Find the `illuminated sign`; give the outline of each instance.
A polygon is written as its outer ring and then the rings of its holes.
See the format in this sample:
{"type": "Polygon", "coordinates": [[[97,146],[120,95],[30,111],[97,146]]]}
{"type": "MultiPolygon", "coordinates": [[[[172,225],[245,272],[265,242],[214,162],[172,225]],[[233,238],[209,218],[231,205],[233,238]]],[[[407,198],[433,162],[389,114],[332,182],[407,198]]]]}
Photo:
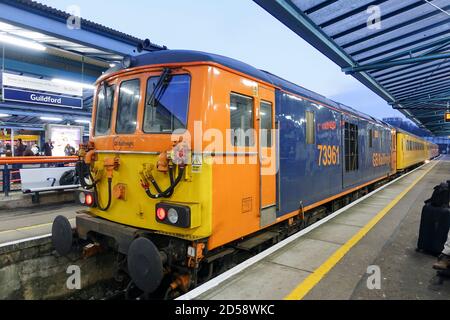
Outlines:
{"type": "Polygon", "coordinates": [[[34,104],[55,106],[62,107],[81,109],[83,108],[83,102],[82,98],[74,97],[70,97],[66,96],[43,93],[32,91],[8,88],[3,88],[3,98],[5,101],[24,102],[34,104]]]}

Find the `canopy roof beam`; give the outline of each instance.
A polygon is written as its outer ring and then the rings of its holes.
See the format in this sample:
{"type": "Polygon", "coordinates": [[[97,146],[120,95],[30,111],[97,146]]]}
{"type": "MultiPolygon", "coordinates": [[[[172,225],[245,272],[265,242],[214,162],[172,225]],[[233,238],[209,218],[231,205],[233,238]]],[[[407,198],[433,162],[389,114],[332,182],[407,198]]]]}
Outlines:
{"type": "Polygon", "coordinates": [[[432,54],[428,55],[396,60],[378,63],[368,64],[360,66],[342,68],[342,71],[348,74],[352,74],[358,72],[363,72],[373,70],[381,69],[385,69],[397,66],[414,64],[422,62],[432,61],[446,59],[450,58],[450,53],[441,53],[439,54],[432,54]]]}

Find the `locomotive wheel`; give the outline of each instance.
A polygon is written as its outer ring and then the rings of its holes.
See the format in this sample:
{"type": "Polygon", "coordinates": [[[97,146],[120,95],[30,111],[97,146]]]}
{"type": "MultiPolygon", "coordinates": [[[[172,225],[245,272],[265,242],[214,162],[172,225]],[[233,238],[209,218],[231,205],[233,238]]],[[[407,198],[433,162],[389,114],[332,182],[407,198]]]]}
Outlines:
{"type": "Polygon", "coordinates": [[[56,250],[59,255],[63,256],[67,256],[71,252],[73,243],[73,231],[69,221],[66,217],[62,216],[55,217],[52,227],[52,243],[56,250]]]}
{"type": "Polygon", "coordinates": [[[163,265],[159,251],[152,241],[146,238],[141,237],[133,241],[129,249],[128,256],[128,269],[130,277],[139,289],[146,293],[153,293],[159,286],[163,278],[163,265]]]}

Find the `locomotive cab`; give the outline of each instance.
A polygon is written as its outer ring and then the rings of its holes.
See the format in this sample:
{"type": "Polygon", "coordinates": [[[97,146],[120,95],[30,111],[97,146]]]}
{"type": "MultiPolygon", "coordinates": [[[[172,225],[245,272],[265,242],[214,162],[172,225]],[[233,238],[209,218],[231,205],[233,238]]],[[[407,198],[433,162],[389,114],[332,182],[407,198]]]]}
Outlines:
{"type": "MultiPolygon", "coordinates": [[[[93,118],[89,144],[82,149],[77,167],[83,188],[79,190],[76,199],[86,208],[76,218],[76,233],[78,238],[95,246],[112,248],[125,257],[122,268],[142,291],[150,293],[158,289],[163,281],[170,290],[184,292],[198,281],[198,272],[206,255],[215,249],[276,222],[276,199],[275,170],[261,178],[262,162],[273,159],[276,142],[270,130],[274,128],[274,89],[267,85],[196,54],[178,53],[162,52],[143,55],[137,58],[128,66],[109,71],[98,80],[94,97],[93,118]],[[260,143],[257,134],[229,130],[234,128],[251,129],[264,125],[269,132],[268,143],[260,143]]],[[[62,235],[68,230],[67,221],[54,221],[55,248],[65,248],[59,254],[67,254],[68,243],[73,241],[72,237],[62,235]]]]}

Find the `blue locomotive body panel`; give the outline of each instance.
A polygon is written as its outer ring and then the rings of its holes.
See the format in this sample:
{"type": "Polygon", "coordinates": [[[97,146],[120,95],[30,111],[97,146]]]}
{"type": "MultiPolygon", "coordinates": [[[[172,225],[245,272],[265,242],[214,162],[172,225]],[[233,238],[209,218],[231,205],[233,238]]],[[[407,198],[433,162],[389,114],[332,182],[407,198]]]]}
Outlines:
{"type": "Polygon", "coordinates": [[[291,94],[285,91],[277,90],[276,95],[276,114],[279,125],[280,143],[279,194],[279,217],[320,202],[374,180],[388,176],[391,171],[391,131],[389,127],[380,123],[361,118],[337,109],[331,108],[318,101],[312,101],[302,96],[291,94]],[[346,161],[346,156],[350,151],[346,150],[345,137],[346,123],[356,125],[357,129],[357,157],[352,159],[358,164],[350,172],[346,161]],[[312,112],[314,116],[314,141],[307,142],[307,123],[306,112],[312,112]],[[330,155],[329,150],[336,155],[336,159],[330,155]]]}

